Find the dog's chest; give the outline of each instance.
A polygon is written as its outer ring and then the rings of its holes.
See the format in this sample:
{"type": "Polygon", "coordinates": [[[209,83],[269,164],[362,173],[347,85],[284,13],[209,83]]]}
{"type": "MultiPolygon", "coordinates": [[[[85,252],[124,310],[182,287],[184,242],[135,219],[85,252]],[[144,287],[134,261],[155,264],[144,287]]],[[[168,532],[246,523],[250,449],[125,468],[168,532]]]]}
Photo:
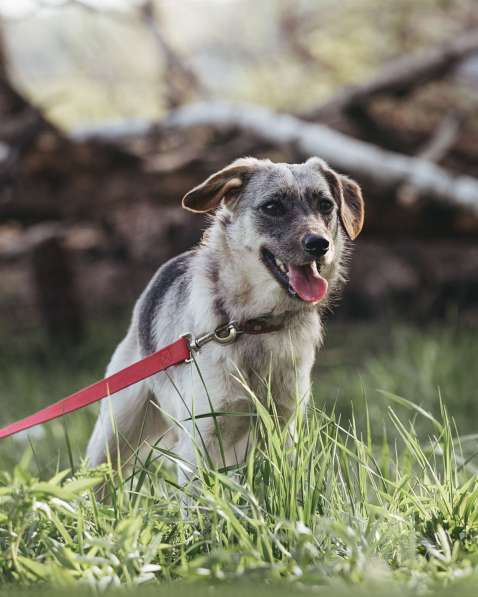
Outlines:
{"type": "Polygon", "coordinates": [[[250,336],[241,339],[241,344],[236,352],[234,364],[251,390],[261,399],[271,392],[275,401],[280,402],[294,400],[294,394],[297,384],[301,386],[308,381],[311,367],[315,358],[315,352],[320,339],[319,329],[315,335],[310,329],[306,332],[296,331],[292,333],[285,331],[264,335],[250,336]]]}

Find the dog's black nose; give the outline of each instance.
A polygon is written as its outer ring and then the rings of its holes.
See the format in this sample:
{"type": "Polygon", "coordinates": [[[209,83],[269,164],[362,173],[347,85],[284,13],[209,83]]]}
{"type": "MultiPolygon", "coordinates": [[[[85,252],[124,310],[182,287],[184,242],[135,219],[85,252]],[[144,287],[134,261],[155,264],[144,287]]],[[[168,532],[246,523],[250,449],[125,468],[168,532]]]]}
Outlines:
{"type": "Polygon", "coordinates": [[[324,255],[328,251],[329,247],[329,241],[325,237],[314,234],[307,234],[303,240],[303,246],[307,252],[315,257],[320,257],[324,255]]]}

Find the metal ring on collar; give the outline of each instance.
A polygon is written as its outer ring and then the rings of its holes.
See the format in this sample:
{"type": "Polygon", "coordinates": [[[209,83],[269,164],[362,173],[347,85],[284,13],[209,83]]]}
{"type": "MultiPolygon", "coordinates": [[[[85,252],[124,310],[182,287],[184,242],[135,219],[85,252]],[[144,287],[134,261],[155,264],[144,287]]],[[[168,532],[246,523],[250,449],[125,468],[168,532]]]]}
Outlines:
{"type": "Polygon", "coordinates": [[[226,325],[216,329],[214,333],[214,341],[220,344],[228,344],[232,343],[237,339],[238,333],[238,328],[236,322],[231,322],[226,325]],[[222,334],[225,332],[225,335],[222,334]]]}

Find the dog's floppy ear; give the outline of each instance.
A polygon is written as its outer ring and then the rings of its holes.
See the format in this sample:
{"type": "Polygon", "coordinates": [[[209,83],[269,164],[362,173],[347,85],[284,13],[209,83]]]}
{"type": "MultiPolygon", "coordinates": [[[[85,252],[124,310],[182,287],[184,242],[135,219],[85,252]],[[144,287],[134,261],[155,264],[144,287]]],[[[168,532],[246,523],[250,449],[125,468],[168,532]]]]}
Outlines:
{"type": "Polygon", "coordinates": [[[350,239],[353,240],[357,237],[363,228],[365,211],[363,197],[360,187],[356,182],[345,176],[338,174],[323,163],[321,169],[329,185],[331,191],[338,204],[340,217],[343,225],[350,239]]]}
{"type": "Polygon", "coordinates": [[[235,192],[244,184],[246,177],[252,173],[252,171],[258,167],[259,160],[252,158],[241,158],[236,160],[226,167],[212,175],[202,183],[194,188],[185,195],[182,200],[182,206],[187,210],[200,213],[211,211],[217,207],[223,199],[231,198],[235,192]]]}

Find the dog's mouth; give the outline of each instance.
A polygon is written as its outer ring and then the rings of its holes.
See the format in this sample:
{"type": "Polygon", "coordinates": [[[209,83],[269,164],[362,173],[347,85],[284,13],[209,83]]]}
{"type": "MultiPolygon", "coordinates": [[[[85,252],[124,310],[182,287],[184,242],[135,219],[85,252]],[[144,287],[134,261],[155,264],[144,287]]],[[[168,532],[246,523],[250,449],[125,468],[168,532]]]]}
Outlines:
{"type": "Polygon", "coordinates": [[[321,276],[319,272],[319,264],[315,261],[300,265],[287,264],[277,258],[267,248],[261,247],[261,255],[263,262],[278,282],[292,297],[297,298],[305,302],[313,303],[321,300],[326,295],[328,287],[328,283],[326,279],[321,276]]]}

